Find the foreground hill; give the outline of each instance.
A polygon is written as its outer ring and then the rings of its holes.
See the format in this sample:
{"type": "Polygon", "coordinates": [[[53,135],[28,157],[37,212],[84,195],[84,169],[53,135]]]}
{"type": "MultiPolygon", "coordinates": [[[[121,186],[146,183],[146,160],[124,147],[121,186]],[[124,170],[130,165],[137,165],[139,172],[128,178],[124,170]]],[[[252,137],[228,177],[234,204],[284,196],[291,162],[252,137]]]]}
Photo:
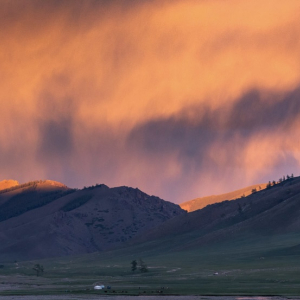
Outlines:
{"type": "Polygon", "coordinates": [[[156,197],[148,195],[137,189],[126,187],[109,188],[105,185],[99,185],[81,190],[71,189],[60,183],[51,181],[35,181],[0,191],[0,261],[32,259],[85,253],[105,250],[116,246],[174,217],[186,213],[179,206],[156,197]]]}
{"type": "Polygon", "coordinates": [[[193,249],[203,245],[208,245],[215,244],[226,241],[230,241],[241,237],[246,240],[255,237],[269,236],[281,234],[282,235],[299,232],[300,228],[300,177],[292,178],[281,183],[266,189],[236,200],[222,202],[209,205],[202,209],[178,217],[165,223],[132,242],[139,243],[153,240],[154,241],[172,240],[173,250],[187,248],[193,249]]]}
{"type": "Polygon", "coordinates": [[[189,212],[195,211],[196,210],[201,209],[208,205],[221,202],[227,200],[235,200],[235,199],[250,195],[251,194],[253,189],[255,189],[258,191],[266,188],[267,184],[256,184],[258,185],[254,185],[243,188],[238,190],[223,194],[218,195],[214,195],[203,197],[198,198],[188,201],[181,203],[180,206],[183,209],[189,212]]]}

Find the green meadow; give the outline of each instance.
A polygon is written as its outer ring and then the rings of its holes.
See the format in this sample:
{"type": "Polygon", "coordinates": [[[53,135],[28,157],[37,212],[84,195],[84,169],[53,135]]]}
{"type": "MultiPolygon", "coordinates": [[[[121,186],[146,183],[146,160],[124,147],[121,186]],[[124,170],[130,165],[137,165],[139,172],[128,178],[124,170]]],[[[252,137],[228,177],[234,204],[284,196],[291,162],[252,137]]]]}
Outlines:
{"type": "Polygon", "coordinates": [[[237,239],[230,242],[199,247],[185,248],[185,240],[194,238],[191,235],[166,239],[102,253],[94,253],[80,256],[34,261],[3,263],[0,269],[0,295],[66,294],[70,293],[91,294],[136,295],[260,295],[300,296],[300,247],[296,247],[300,239],[300,234],[295,234],[267,237],[250,237],[237,239]],[[131,272],[131,261],[140,258],[147,264],[148,272],[142,273],[138,270],[131,272]],[[44,273],[38,277],[32,267],[37,263],[42,264],[44,268],[44,273]],[[102,284],[112,288],[96,291],[92,288],[96,284],[102,284]]]}

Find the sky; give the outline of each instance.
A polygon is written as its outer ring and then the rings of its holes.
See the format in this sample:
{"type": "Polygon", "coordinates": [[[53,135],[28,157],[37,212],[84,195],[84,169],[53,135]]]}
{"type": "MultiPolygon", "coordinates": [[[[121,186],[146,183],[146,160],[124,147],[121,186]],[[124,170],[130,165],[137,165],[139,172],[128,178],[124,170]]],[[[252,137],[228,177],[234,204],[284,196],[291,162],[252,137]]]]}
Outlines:
{"type": "Polygon", "coordinates": [[[49,179],[59,181],[71,187],[81,187],[102,183],[112,186],[128,185],[177,204],[198,197],[226,192],[254,184],[276,180],[289,173],[299,177],[300,150],[300,0],[263,0],[77,0],[0,0],[0,179],[15,179],[22,183],[37,179],[49,179]]]}

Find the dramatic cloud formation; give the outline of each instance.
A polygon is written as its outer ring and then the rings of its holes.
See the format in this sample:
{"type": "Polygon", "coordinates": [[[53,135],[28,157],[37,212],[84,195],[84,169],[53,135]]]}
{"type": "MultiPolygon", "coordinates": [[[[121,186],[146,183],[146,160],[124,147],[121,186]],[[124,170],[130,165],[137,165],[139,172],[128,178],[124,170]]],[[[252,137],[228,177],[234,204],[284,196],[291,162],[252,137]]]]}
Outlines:
{"type": "Polygon", "coordinates": [[[300,4],[298,0],[242,1],[149,0],[139,1],[78,0],[48,1],[30,0],[14,1],[0,0],[0,177],[24,181],[47,178],[61,181],[68,185],[80,187],[98,182],[112,186],[129,185],[174,202],[180,202],[204,195],[223,192],[260,182],[276,179],[287,173],[298,175],[300,160],[300,22],[300,4]]]}

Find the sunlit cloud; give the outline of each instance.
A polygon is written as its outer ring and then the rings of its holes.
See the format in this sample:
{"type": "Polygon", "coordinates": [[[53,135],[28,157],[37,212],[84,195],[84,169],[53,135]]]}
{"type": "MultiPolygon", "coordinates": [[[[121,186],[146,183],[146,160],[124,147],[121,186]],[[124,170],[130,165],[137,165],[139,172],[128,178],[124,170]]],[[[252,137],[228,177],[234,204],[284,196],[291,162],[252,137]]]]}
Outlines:
{"type": "Polygon", "coordinates": [[[172,201],[180,202],[204,195],[222,192],[279,177],[284,173],[297,171],[300,159],[299,143],[300,29],[300,4],[298,0],[282,1],[191,1],[91,1],[48,1],[26,0],[22,1],[0,1],[0,123],[0,174],[2,178],[14,178],[22,182],[33,179],[47,178],[62,181],[67,185],[80,187],[98,182],[110,185],[130,185],[172,201]]]}

